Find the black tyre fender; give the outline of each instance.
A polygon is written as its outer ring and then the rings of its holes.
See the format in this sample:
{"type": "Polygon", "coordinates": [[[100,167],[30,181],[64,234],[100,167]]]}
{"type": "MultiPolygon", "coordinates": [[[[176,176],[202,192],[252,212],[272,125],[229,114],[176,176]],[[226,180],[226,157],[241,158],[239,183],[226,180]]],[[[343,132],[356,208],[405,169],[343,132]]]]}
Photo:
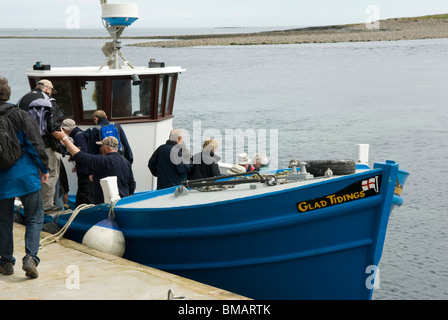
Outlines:
{"type": "Polygon", "coordinates": [[[25,220],[23,216],[18,213],[14,213],[13,221],[16,223],[20,224],[25,225],[25,220]]]}
{"type": "Polygon", "coordinates": [[[330,168],[333,172],[333,175],[344,175],[351,174],[355,173],[356,169],[356,164],[354,160],[346,159],[348,160],[296,160],[299,164],[298,169],[300,166],[300,162],[305,162],[306,164],[305,169],[306,167],[307,172],[315,176],[315,177],[320,176],[324,176],[326,170],[330,168]]]}
{"type": "Polygon", "coordinates": [[[42,230],[43,231],[47,232],[51,234],[55,234],[59,232],[62,229],[54,222],[49,222],[45,224],[44,223],[42,230]]]}

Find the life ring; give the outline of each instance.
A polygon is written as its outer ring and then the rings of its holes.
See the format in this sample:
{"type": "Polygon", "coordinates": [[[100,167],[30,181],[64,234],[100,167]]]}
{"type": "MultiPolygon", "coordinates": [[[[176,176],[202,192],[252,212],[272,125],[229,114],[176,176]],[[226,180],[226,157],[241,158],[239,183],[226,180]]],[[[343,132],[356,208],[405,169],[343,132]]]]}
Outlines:
{"type": "Polygon", "coordinates": [[[306,163],[305,169],[306,167],[307,172],[311,174],[316,177],[317,176],[324,176],[325,172],[328,168],[332,170],[334,175],[344,175],[351,174],[355,173],[356,169],[356,164],[354,160],[346,159],[348,160],[291,160],[290,163],[294,161],[299,164],[298,169],[301,161],[306,163]]]}

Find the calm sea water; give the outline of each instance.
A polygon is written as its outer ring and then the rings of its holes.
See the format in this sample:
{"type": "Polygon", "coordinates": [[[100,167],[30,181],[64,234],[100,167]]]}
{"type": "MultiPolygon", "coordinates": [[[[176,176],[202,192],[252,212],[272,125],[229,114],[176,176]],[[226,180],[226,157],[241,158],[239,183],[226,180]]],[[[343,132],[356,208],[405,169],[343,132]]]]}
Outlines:
{"type": "MultiPolygon", "coordinates": [[[[123,46],[122,53],[133,65],[146,65],[150,57],[170,65],[179,65],[188,70],[179,77],[176,97],[174,125],[193,132],[193,121],[200,121],[201,130],[224,138],[226,130],[266,130],[268,143],[268,155],[278,153],[279,167],[285,166],[290,159],[343,159],[355,157],[355,143],[370,144],[370,163],[391,159],[399,163],[401,168],[411,173],[403,190],[404,203],[402,207],[394,210],[390,218],[380,269],[380,287],[374,291],[374,299],[448,299],[448,204],[446,199],[448,185],[448,39],[355,43],[175,48],[146,48],[123,46]],[[279,135],[277,152],[268,141],[275,132],[279,135]]],[[[11,101],[16,101],[29,90],[23,70],[28,69],[38,60],[56,67],[101,65],[105,59],[100,49],[105,40],[80,40],[0,39],[1,75],[9,79],[13,91],[11,101]]],[[[186,32],[160,29],[158,34],[178,34],[186,32]]],[[[57,35],[62,34],[53,30],[41,31],[57,35]]],[[[211,33],[211,30],[201,30],[193,33],[211,33]]],[[[123,45],[138,41],[124,40],[123,45]]],[[[0,34],[8,33],[0,29],[0,34]]]]}

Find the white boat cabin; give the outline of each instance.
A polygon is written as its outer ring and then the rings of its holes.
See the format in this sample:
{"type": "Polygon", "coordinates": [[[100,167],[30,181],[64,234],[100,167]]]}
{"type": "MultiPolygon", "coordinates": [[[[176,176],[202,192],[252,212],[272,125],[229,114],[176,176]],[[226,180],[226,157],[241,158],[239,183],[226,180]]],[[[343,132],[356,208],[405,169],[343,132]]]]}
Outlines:
{"type": "MultiPolygon", "coordinates": [[[[53,68],[49,65],[37,63],[33,66],[33,70],[26,71],[31,89],[35,88],[39,80],[46,79],[51,80],[57,92],[54,97],[63,111],[65,118],[72,118],[84,130],[95,125],[92,116],[94,111],[100,109],[105,111],[109,120],[120,124],[125,131],[133,152],[134,158],[133,168],[137,186],[136,191],[152,190],[156,179],[151,175],[147,165],[148,160],[156,148],[167,140],[172,126],[173,111],[178,75],[185,70],[180,67],[165,67],[163,63],[150,61],[147,67],[138,67],[128,66],[124,68],[112,69],[107,66],[103,67],[53,68]]],[[[71,172],[73,165],[67,161],[68,157],[63,157],[70,185],[70,194],[76,194],[77,186],[76,174],[71,172]]]]}

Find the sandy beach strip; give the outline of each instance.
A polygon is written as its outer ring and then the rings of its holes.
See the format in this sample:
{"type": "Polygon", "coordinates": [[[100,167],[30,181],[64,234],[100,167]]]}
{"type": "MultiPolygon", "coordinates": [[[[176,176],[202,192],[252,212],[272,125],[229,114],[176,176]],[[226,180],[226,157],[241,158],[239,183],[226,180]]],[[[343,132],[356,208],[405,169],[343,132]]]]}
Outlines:
{"type": "MultiPolygon", "coordinates": [[[[245,33],[233,34],[199,35],[177,36],[163,37],[164,40],[131,44],[132,46],[151,47],[180,47],[203,46],[251,45],[289,44],[300,43],[330,43],[339,42],[384,41],[444,38],[448,38],[448,14],[440,15],[411,18],[397,18],[377,21],[377,28],[372,24],[363,23],[346,25],[337,25],[286,30],[243,34],[245,33]]],[[[157,39],[162,37],[148,37],[148,39],[157,39]]]]}

